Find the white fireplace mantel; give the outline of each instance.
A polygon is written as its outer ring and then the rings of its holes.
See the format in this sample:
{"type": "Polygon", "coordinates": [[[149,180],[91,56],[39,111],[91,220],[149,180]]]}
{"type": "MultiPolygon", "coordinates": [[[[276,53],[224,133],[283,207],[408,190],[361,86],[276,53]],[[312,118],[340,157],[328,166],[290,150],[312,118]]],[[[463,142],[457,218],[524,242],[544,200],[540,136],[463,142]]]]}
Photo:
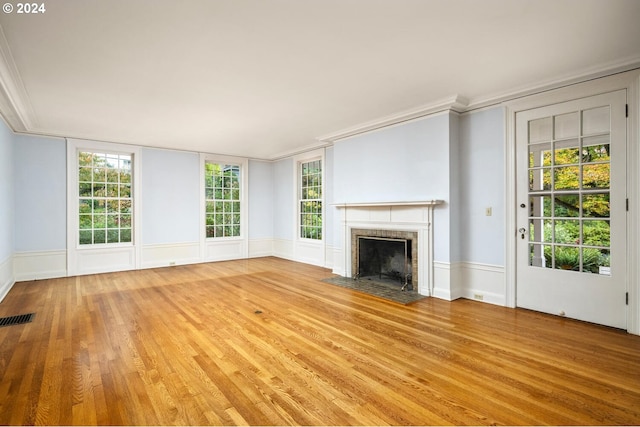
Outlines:
{"type": "Polygon", "coordinates": [[[432,229],[434,207],[445,204],[445,200],[430,200],[416,201],[336,203],[332,205],[340,212],[342,231],[342,243],[336,249],[334,256],[334,273],[347,277],[352,277],[352,265],[351,229],[394,230],[416,232],[418,236],[418,292],[423,295],[434,296],[433,249],[433,233],[432,229]]]}
{"type": "Polygon", "coordinates": [[[353,207],[357,208],[382,207],[392,207],[396,206],[400,207],[405,206],[405,207],[418,206],[434,206],[444,204],[444,200],[427,200],[425,201],[408,201],[386,202],[374,202],[352,203],[337,203],[332,205],[339,209],[353,207]]]}

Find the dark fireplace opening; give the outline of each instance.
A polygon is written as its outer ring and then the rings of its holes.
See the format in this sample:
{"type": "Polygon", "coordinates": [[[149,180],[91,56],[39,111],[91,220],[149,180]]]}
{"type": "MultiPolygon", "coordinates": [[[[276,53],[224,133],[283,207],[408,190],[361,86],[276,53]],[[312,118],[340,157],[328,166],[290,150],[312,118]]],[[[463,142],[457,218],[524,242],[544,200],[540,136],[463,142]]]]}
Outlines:
{"type": "Polygon", "coordinates": [[[401,239],[378,237],[368,237],[358,236],[358,255],[357,276],[360,280],[365,279],[385,282],[394,284],[402,288],[402,290],[413,290],[412,247],[412,243],[411,239],[401,239]]]}

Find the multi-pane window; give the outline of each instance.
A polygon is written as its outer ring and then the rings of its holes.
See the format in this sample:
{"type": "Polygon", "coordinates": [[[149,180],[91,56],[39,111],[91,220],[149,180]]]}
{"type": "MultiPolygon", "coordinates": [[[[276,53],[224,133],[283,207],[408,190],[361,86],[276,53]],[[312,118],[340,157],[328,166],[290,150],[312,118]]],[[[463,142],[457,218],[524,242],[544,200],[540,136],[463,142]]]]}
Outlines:
{"type": "Polygon", "coordinates": [[[610,263],[611,217],[610,198],[611,188],[610,128],[610,108],[606,106],[533,120],[529,124],[529,137],[530,265],[600,274],[609,274],[610,263]]]}
{"type": "Polygon", "coordinates": [[[132,243],[132,154],[118,154],[81,151],[78,155],[78,174],[79,226],[78,241],[80,245],[119,243],[132,243]]]}
{"type": "Polygon", "coordinates": [[[305,238],[318,240],[322,240],[322,164],[321,160],[316,160],[312,161],[300,163],[299,209],[300,219],[300,237],[305,238]]]}
{"type": "Polygon", "coordinates": [[[206,238],[231,237],[239,237],[241,232],[241,215],[240,166],[205,161],[205,201],[206,205],[205,212],[206,238]]]}

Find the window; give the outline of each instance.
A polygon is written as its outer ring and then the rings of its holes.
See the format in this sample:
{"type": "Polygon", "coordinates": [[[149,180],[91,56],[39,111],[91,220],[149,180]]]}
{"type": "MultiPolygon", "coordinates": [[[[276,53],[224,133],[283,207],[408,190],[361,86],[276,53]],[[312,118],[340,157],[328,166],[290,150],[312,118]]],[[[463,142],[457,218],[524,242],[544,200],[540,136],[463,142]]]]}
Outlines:
{"type": "Polygon", "coordinates": [[[300,232],[300,238],[322,240],[322,160],[318,160],[300,163],[299,198],[300,232]]]}
{"type": "Polygon", "coordinates": [[[132,154],[118,154],[81,151],[78,154],[78,199],[79,203],[78,242],[81,245],[132,243],[132,154]]]}
{"type": "Polygon", "coordinates": [[[241,236],[241,199],[240,166],[205,161],[205,228],[206,238],[237,237],[241,236]]]}

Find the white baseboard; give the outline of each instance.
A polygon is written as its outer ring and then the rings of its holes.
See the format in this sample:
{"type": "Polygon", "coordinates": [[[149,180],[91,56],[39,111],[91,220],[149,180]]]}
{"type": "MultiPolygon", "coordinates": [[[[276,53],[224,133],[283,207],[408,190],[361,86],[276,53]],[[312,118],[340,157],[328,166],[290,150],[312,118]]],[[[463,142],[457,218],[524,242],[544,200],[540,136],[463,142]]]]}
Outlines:
{"type": "Polygon", "coordinates": [[[14,277],[13,266],[13,256],[9,256],[9,257],[0,263],[0,302],[4,299],[15,283],[14,277]]]}
{"type": "Polygon", "coordinates": [[[15,281],[24,281],[45,279],[63,277],[67,276],[67,250],[53,250],[51,251],[18,252],[14,254],[13,261],[13,268],[15,281]]]}
{"type": "Polygon", "coordinates": [[[449,263],[435,261],[434,266],[434,297],[451,301],[460,298],[464,298],[502,306],[506,306],[504,267],[500,266],[468,262],[449,263]]]}
{"type": "Polygon", "coordinates": [[[141,268],[153,268],[177,265],[191,264],[200,262],[200,247],[199,242],[187,242],[183,243],[162,244],[146,245],[142,246],[141,264],[141,268]]]}
{"type": "Polygon", "coordinates": [[[461,297],[492,304],[503,306],[507,305],[505,290],[505,270],[503,266],[492,265],[477,263],[464,262],[460,264],[462,289],[461,290],[461,297]]]}
{"type": "Polygon", "coordinates": [[[456,292],[452,292],[451,286],[452,282],[452,264],[448,262],[433,261],[434,273],[433,297],[450,301],[451,301],[459,297],[455,296],[456,292]]]}

